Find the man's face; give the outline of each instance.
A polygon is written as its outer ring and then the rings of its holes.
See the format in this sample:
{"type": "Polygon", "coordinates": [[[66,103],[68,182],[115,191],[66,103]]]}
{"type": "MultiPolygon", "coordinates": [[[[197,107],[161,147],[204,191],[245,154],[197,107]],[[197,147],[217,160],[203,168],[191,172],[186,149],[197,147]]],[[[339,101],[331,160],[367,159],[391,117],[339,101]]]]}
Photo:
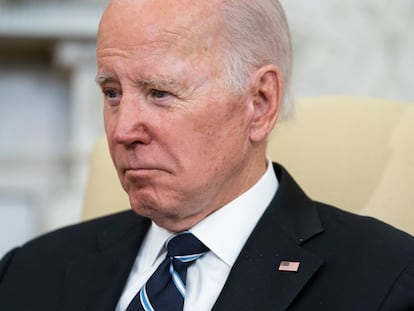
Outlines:
{"type": "Polygon", "coordinates": [[[220,52],[220,23],[211,16],[212,5],[203,4],[204,1],[172,2],[168,5],[163,1],[137,1],[121,0],[113,2],[105,14],[100,26],[97,51],[98,67],[97,79],[104,93],[104,121],[110,152],[122,185],[128,193],[133,210],[139,214],[153,219],[157,224],[173,231],[187,229],[246,190],[257,178],[250,164],[251,151],[249,137],[249,123],[251,112],[246,103],[248,94],[232,95],[224,89],[222,63],[220,52]]]}

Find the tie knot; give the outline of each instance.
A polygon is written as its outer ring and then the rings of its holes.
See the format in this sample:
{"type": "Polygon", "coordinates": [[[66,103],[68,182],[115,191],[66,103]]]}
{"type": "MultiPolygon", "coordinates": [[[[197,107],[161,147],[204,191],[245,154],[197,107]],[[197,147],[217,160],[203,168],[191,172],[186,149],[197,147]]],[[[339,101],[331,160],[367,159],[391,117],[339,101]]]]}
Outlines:
{"type": "Polygon", "coordinates": [[[195,260],[201,256],[209,250],[206,246],[191,233],[188,231],[183,231],[171,237],[166,241],[167,255],[169,257],[176,257],[174,258],[180,257],[180,260],[185,261],[191,261],[195,260]]]}

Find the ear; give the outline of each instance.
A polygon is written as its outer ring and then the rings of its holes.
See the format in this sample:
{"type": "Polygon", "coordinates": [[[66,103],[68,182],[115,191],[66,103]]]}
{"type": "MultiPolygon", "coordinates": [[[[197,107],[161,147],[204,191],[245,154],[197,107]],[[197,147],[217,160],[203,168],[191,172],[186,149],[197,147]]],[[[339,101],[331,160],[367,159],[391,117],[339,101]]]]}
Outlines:
{"type": "Polygon", "coordinates": [[[271,64],[259,68],[251,77],[251,99],[250,106],[252,114],[252,117],[250,125],[250,140],[253,142],[259,142],[264,141],[272,130],[276,122],[282,98],[282,83],[280,71],[277,66],[271,64]]]}

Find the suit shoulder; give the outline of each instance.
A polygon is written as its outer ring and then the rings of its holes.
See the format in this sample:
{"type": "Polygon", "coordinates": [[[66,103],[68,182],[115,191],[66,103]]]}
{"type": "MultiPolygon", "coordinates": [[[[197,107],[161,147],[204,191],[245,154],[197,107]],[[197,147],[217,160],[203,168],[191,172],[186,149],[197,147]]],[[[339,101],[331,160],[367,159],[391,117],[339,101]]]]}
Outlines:
{"type": "Polygon", "coordinates": [[[121,230],[127,231],[129,227],[133,226],[143,218],[130,211],[125,211],[119,213],[94,219],[77,224],[70,225],[47,233],[28,241],[21,249],[28,251],[32,250],[37,251],[44,249],[53,249],[56,253],[61,249],[67,251],[74,247],[79,251],[82,251],[82,247],[89,248],[91,243],[95,244],[97,235],[104,234],[108,231],[121,230]]]}
{"type": "Polygon", "coordinates": [[[394,227],[373,217],[359,215],[334,207],[321,203],[316,203],[321,220],[326,233],[325,234],[355,246],[365,247],[368,249],[386,251],[398,251],[399,254],[408,253],[414,261],[414,237],[409,234],[394,227]]]}
{"type": "Polygon", "coordinates": [[[1,259],[0,264],[0,284],[2,280],[4,275],[6,272],[12,260],[17,249],[13,249],[10,251],[1,259]]]}
{"type": "MultiPolygon", "coordinates": [[[[28,291],[27,300],[34,302],[39,306],[48,306],[43,310],[56,310],[61,296],[52,294],[48,296],[47,293],[63,293],[65,289],[63,281],[74,266],[80,269],[91,269],[91,264],[98,265],[110,261],[120,253],[124,254],[128,260],[133,260],[140,241],[145,233],[149,220],[128,211],[70,226],[45,234],[30,241],[21,247],[14,250],[0,262],[0,303],[20,306],[20,302],[26,305],[26,301],[15,300],[19,293],[28,291]]],[[[28,308],[13,308],[21,310],[28,308]]],[[[33,308],[40,311],[40,308],[33,308]]]]}
{"type": "Polygon", "coordinates": [[[58,271],[64,264],[73,260],[81,256],[87,256],[95,254],[101,247],[115,243],[133,243],[137,237],[137,232],[144,232],[148,222],[148,220],[135,214],[131,211],[127,211],[65,227],[40,236],[15,249],[1,261],[1,267],[2,273],[12,270],[16,272],[17,270],[36,271],[52,270],[58,271]]]}

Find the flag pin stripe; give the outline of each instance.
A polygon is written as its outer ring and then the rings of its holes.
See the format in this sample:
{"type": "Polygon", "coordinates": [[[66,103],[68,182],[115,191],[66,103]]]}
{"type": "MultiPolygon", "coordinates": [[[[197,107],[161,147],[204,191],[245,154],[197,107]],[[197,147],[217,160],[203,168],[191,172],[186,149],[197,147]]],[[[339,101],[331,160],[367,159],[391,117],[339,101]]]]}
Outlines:
{"type": "Polygon", "coordinates": [[[279,267],[278,271],[291,272],[297,272],[299,268],[300,264],[300,262],[290,261],[281,261],[279,267]]]}

